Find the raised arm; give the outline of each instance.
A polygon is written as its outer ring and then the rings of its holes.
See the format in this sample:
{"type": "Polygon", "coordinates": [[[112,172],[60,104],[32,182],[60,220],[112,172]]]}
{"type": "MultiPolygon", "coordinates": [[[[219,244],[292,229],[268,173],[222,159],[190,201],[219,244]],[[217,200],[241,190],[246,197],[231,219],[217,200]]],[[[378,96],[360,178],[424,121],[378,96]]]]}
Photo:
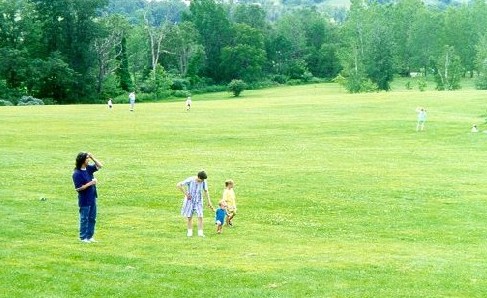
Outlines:
{"type": "Polygon", "coordinates": [[[102,168],[103,166],[103,164],[98,160],[90,153],[88,153],[88,158],[89,158],[94,162],[96,167],[97,167],[98,170],[102,168]]]}

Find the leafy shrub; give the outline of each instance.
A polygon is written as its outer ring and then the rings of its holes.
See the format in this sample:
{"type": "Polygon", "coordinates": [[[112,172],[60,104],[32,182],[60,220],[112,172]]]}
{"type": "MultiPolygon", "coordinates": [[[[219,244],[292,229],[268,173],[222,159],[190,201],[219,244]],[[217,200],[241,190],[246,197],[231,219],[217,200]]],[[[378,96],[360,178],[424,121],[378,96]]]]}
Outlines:
{"type": "Polygon", "coordinates": [[[487,75],[483,74],[480,74],[475,80],[475,85],[476,89],[481,90],[487,90],[487,75]]]}
{"type": "Polygon", "coordinates": [[[190,85],[190,83],[188,79],[186,79],[176,78],[172,80],[172,83],[170,88],[173,90],[185,90],[189,89],[190,85]]]}
{"type": "Polygon", "coordinates": [[[53,105],[57,104],[57,101],[52,98],[43,98],[43,101],[45,105],[53,105]]]}
{"type": "Polygon", "coordinates": [[[374,92],[379,90],[378,85],[370,80],[371,79],[367,79],[367,80],[362,81],[360,87],[360,92],[374,92]]]}
{"type": "Polygon", "coordinates": [[[288,80],[286,84],[292,86],[302,85],[303,83],[303,81],[299,79],[292,79],[288,80]]]}
{"type": "Polygon", "coordinates": [[[176,90],[172,92],[172,95],[179,98],[184,98],[190,96],[190,92],[186,90],[176,90]]]}
{"type": "Polygon", "coordinates": [[[36,105],[44,105],[44,103],[41,99],[35,98],[31,96],[22,96],[22,98],[18,101],[17,105],[19,106],[36,105]]]}
{"type": "Polygon", "coordinates": [[[5,100],[1,100],[0,98],[0,106],[13,106],[13,103],[9,101],[5,100]]]}
{"type": "Polygon", "coordinates": [[[247,87],[246,83],[244,81],[240,80],[235,80],[234,78],[228,85],[228,90],[233,93],[235,97],[238,97],[247,87]]]}
{"type": "Polygon", "coordinates": [[[347,77],[345,77],[340,73],[333,81],[345,87],[350,93],[373,92],[378,90],[378,85],[369,79],[364,76],[360,74],[353,74],[347,77]]]}
{"type": "Polygon", "coordinates": [[[302,76],[302,81],[304,82],[308,82],[312,81],[313,77],[312,73],[308,71],[305,71],[302,76]]]}
{"type": "Polygon", "coordinates": [[[217,85],[211,85],[213,86],[208,86],[201,89],[199,90],[203,92],[202,93],[219,92],[225,91],[227,88],[227,86],[217,85]]]}
{"type": "Polygon", "coordinates": [[[290,78],[284,75],[278,74],[279,75],[275,75],[272,77],[272,81],[276,82],[280,84],[285,84],[288,80],[290,78]]]}
{"type": "Polygon", "coordinates": [[[250,90],[256,90],[266,88],[274,87],[279,85],[279,84],[273,81],[269,80],[263,80],[259,81],[247,84],[247,89],[250,90]]]}
{"type": "Polygon", "coordinates": [[[425,91],[426,87],[427,87],[427,83],[425,78],[421,78],[419,79],[418,80],[418,87],[420,91],[425,91]]]}

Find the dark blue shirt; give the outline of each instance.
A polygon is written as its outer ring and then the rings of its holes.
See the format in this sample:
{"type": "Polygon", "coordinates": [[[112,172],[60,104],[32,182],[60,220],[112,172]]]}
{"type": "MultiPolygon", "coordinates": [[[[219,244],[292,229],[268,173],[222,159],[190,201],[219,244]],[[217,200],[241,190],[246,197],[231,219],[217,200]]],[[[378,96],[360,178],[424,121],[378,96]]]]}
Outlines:
{"type": "MultiPolygon", "coordinates": [[[[92,180],[94,177],[93,173],[99,169],[94,165],[88,165],[85,170],[79,170],[75,169],[72,178],[74,183],[75,189],[79,188],[92,180]]],[[[97,196],[96,185],[92,185],[84,190],[78,191],[78,203],[79,207],[86,206],[90,206],[95,204],[97,196]]]]}

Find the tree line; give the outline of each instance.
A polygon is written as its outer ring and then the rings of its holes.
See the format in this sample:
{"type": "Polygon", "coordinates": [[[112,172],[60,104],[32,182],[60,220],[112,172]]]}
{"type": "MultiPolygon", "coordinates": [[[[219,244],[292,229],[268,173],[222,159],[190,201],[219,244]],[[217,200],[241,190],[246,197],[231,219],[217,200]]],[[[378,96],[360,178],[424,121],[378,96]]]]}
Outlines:
{"type": "Polygon", "coordinates": [[[227,2],[212,0],[193,0],[188,3],[178,0],[156,1],[134,0],[0,0],[0,98],[16,103],[23,96],[39,98],[48,103],[94,103],[134,91],[149,99],[161,99],[170,96],[186,96],[190,93],[220,90],[233,80],[242,80],[252,89],[279,84],[297,84],[316,81],[335,81],[341,83],[351,92],[389,90],[393,77],[414,75],[434,77],[438,90],[452,90],[460,88],[460,78],[467,76],[475,78],[477,89],[487,89],[487,32],[484,27],[487,22],[487,7],[484,0],[474,0],[466,4],[437,7],[427,5],[420,0],[376,1],[352,0],[349,10],[323,9],[312,6],[295,8],[277,7],[270,1],[255,3],[249,1],[227,2]]]}

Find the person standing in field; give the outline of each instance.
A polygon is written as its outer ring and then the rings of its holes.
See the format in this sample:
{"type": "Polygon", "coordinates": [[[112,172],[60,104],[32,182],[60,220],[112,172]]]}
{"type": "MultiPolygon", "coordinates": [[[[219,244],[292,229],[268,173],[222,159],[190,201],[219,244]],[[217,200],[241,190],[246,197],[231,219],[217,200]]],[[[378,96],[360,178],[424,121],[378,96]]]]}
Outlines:
{"type": "Polygon", "coordinates": [[[113,103],[112,98],[109,98],[108,103],[107,101],[108,107],[110,110],[113,108],[113,103]]]}
{"type": "Polygon", "coordinates": [[[131,92],[129,95],[129,101],[130,107],[130,111],[134,111],[135,101],[136,99],[135,92],[131,92]]]}
{"type": "Polygon", "coordinates": [[[426,111],[425,109],[421,107],[420,109],[419,107],[416,109],[417,113],[417,122],[416,131],[423,131],[424,129],[425,124],[427,116],[426,111]]]}
{"type": "Polygon", "coordinates": [[[182,215],[187,218],[187,236],[189,237],[193,236],[193,215],[196,214],[198,219],[198,236],[204,237],[203,228],[203,196],[205,196],[208,202],[208,206],[214,211],[210,198],[208,189],[207,176],[206,172],[202,170],[203,171],[198,172],[196,177],[194,176],[188,178],[178,183],[177,182],[177,187],[184,195],[183,203],[181,211],[182,215]]]}
{"type": "Polygon", "coordinates": [[[237,210],[236,201],[236,196],[234,190],[234,181],[230,179],[229,179],[225,181],[225,190],[224,188],[222,199],[225,203],[227,210],[227,216],[228,214],[226,221],[227,225],[232,226],[233,226],[232,220],[236,214],[237,210]]]}
{"type": "Polygon", "coordinates": [[[186,111],[190,111],[192,102],[191,96],[188,96],[186,100],[186,111]]]}
{"type": "Polygon", "coordinates": [[[94,236],[97,212],[97,190],[96,188],[97,180],[94,176],[95,172],[102,168],[102,163],[95,158],[91,153],[81,152],[77,155],[75,162],[75,168],[72,177],[75,189],[78,194],[78,202],[80,219],[79,230],[79,236],[81,241],[87,243],[92,242],[96,242],[93,237],[94,236]],[[89,163],[91,159],[93,163],[89,163]]]}
{"type": "Polygon", "coordinates": [[[219,203],[219,207],[215,212],[215,223],[217,226],[217,233],[220,234],[222,233],[223,225],[225,223],[225,219],[227,215],[227,208],[226,204],[224,200],[221,200],[219,203]]]}

